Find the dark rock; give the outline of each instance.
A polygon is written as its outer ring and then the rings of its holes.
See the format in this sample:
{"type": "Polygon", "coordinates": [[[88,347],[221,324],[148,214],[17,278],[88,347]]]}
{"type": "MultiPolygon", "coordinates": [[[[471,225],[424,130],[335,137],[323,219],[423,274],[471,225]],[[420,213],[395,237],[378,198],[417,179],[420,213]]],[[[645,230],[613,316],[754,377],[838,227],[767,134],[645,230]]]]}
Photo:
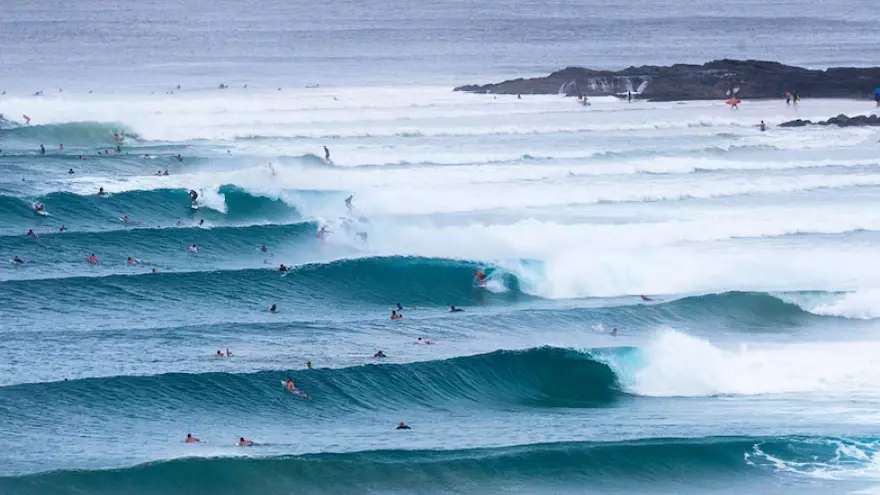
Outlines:
{"type": "Polygon", "coordinates": [[[798,120],[789,121],[778,125],[778,127],[804,127],[813,123],[808,120],[796,119],[798,120]]]}
{"type": "Polygon", "coordinates": [[[725,99],[730,89],[738,87],[741,98],[783,98],[786,92],[796,93],[803,97],[822,98],[871,98],[875,89],[880,85],[880,68],[832,68],[825,70],[813,70],[766,61],[725,59],[698,65],[677,64],[667,67],[649,66],[631,67],[618,71],[609,71],[570,67],[539,78],[509,80],[495,84],[462,86],[454,89],[460,91],[501,94],[563,94],[569,96],[584,96],[625,95],[629,90],[643,98],[659,101],[714,99],[725,99]]]}
{"type": "Polygon", "coordinates": [[[823,125],[821,126],[835,125],[841,127],[853,127],[876,126],[880,126],[880,118],[877,114],[868,116],[863,115],[851,117],[841,114],[827,120],[814,123],[808,120],[803,120],[799,119],[779,124],[778,127],[803,127],[807,125],[823,125]]]}

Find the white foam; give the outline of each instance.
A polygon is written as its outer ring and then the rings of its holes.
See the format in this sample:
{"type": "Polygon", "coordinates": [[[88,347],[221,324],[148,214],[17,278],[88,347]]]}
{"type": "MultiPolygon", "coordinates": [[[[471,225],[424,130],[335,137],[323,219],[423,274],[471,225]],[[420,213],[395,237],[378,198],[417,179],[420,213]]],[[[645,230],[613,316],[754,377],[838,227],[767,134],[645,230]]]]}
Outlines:
{"type": "Polygon", "coordinates": [[[638,363],[609,363],[619,371],[622,384],[628,391],[639,395],[655,397],[695,397],[699,396],[804,393],[816,392],[844,396],[865,396],[880,397],[880,341],[807,343],[761,348],[742,345],[736,349],[728,349],[678,331],[667,329],[659,332],[651,342],[641,349],[638,363]]]}
{"type": "Polygon", "coordinates": [[[777,296],[786,301],[796,304],[806,311],[823,316],[832,316],[866,320],[880,318],[880,290],[864,290],[840,294],[785,294],[777,296]]]}

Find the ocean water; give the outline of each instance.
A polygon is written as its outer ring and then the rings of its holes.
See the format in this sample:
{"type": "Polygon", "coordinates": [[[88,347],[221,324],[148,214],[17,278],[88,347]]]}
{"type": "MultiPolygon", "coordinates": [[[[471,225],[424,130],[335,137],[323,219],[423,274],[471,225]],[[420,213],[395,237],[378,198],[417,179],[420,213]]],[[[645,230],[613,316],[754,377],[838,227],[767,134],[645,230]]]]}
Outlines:
{"type": "Polygon", "coordinates": [[[656,103],[595,97],[588,108],[556,95],[515,97],[453,93],[452,85],[544,72],[572,63],[602,67],[709,60],[726,56],[768,58],[814,66],[871,64],[880,45],[877,10],[867,1],[828,4],[703,2],[696,8],[676,2],[598,3],[271,3],[138,2],[6,4],[0,20],[0,115],[0,438],[0,494],[577,493],[611,494],[880,493],[880,270],[873,264],[880,241],[880,129],[777,128],[782,121],[876,112],[872,102],[847,100],[745,101],[737,112],[716,101],[656,103]],[[279,384],[289,376],[311,399],[297,397],[279,384]],[[396,302],[405,306],[403,321],[388,318],[396,302]],[[474,269],[487,272],[485,288],[474,283],[474,269]],[[198,191],[200,209],[191,209],[189,190],[198,191]],[[48,216],[34,214],[34,203],[44,203],[48,216]],[[238,448],[239,436],[260,444],[238,448]],[[185,444],[189,432],[204,443],[185,444]]]}

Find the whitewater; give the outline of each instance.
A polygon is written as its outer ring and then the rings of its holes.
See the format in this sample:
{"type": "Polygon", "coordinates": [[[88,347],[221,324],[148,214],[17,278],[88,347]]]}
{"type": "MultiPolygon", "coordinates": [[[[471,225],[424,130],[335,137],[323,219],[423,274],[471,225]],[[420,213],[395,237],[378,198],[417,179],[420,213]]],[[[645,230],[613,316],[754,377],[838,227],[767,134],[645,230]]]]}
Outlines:
{"type": "Polygon", "coordinates": [[[790,6],[755,1],[635,6],[518,0],[512,4],[454,2],[267,4],[120,3],[96,0],[74,5],[9,5],[0,21],[0,381],[0,494],[34,494],[561,493],[629,494],[880,493],[880,271],[873,262],[880,240],[880,128],[778,127],[785,121],[878,113],[872,101],[813,99],[805,89],[799,105],[748,99],[734,112],[722,101],[656,102],[597,96],[588,107],[560,95],[500,95],[453,92],[456,85],[538,75],[573,64],[602,68],[706,61],[727,56],[771,58],[811,67],[869,64],[878,47],[875,6],[868,1],[790,6]],[[292,394],[278,383],[290,377],[311,400],[292,394]],[[259,444],[240,448],[241,436],[259,444]],[[403,320],[390,319],[400,303],[403,320]]]}

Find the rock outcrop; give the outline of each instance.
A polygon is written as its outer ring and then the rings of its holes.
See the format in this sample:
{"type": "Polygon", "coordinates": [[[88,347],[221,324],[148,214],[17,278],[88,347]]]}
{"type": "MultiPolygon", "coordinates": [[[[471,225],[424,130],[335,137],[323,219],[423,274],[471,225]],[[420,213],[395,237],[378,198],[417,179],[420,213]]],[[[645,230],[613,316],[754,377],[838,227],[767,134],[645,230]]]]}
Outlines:
{"type": "Polygon", "coordinates": [[[778,127],[802,127],[810,125],[819,125],[823,126],[834,125],[841,127],[853,127],[880,126],[880,116],[876,115],[865,116],[865,115],[851,117],[841,114],[825,121],[813,122],[809,120],[803,120],[799,119],[779,124],[778,127]]]}
{"type": "Polygon", "coordinates": [[[700,65],[677,64],[667,67],[651,66],[631,67],[618,71],[609,71],[570,67],[539,78],[509,80],[495,84],[459,86],[455,91],[503,94],[564,94],[568,96],[589,96],[624,95],[629,91],[638,94],[640,98],[661,101],[724,99],[730,89],[740,88],[739,96],[746,99],[782,98],[787,91],[811,98],[872,98],[875,89],[880,87],[880,68],[830,68],[826,70],[814,70],[784,65],[777,62],[750,60],[735,60],[723,59],[700,65]]]}

